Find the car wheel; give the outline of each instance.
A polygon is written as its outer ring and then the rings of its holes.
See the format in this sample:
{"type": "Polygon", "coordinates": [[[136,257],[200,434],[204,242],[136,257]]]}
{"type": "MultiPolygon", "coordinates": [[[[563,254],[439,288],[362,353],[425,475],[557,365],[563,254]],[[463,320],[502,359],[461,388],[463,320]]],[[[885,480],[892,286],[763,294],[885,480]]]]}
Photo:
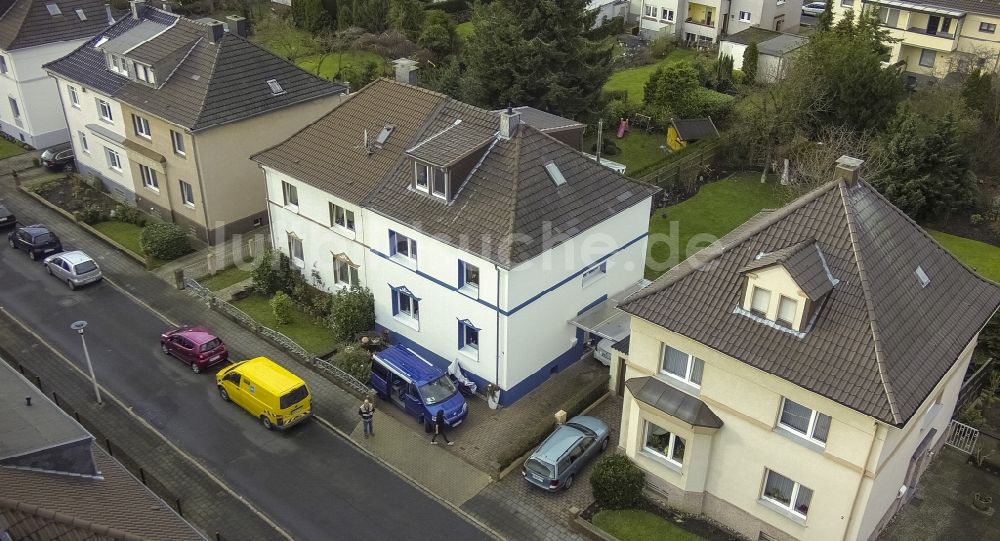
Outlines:
{"type": "Polygon", "coordinates": [[[169,356],[170,354],[169,349],[165,343],[161,343],[161,350],[165,355],[169,356]]]}
{"type": "Polygon", "coordinates": [[[608,446],[609,438],[605,438],[607,439],[604,439],[601,445],[601,451],[602,451],[606,450],[608,446]]]}
{"type": "Polygon", "coordinates": [[[68,287],[71,291],[76,289],[76,286],[71,280],[67,279],[66,282],[68,287]]]}
{"type": "Polygon", "coordinates": [[[574,475],[570,475],[566,480],[564,484],[563,485],[563,489],[566,490],[570,489],[574,481],[574,475]]]}
{"type": "Polygon", "coordinates": [[[37,255],[34,251],[30,250],[28,251],[29,257],[32,261],[33,261],[37,260],[38,256],[37,255]]]}
{"type": "Polygon", "coordinates": [[[64,166],[64,170],[65,172],[69,172],[71,173],[75,171],[75,166],[73,162],[69,162],[64,166]]]}
{"type": "Polygon", "coordinates": [[[261,424],[268,430],[273,430],[273,425],[267,416],[261,414],[260,418],[261,424]]]}
{"type": "Polygon", "coordinates": [[[196,363],[192,362],[190,366],[192,372],[196,374],[200,374],[201,370],[201,366],[196,363]]]}
{"type": "Polygon", "coordinates": [[[224,401],[229,402],[230,398],[227,392],[224,387],[220,386],[218,388],[220,396],[224,401]]]}
{"type": "Polygon", "coordinates": [[[46,264],[45,266],[48,274],[51,275],[53,274],[50,266],[46,264]]]}

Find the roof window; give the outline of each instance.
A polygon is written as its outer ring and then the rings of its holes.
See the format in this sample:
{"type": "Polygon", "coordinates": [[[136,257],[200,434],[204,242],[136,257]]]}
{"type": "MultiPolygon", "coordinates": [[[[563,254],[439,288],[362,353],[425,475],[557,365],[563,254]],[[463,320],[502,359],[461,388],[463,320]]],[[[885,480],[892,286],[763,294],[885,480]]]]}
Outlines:
{"type": "Polygon", "coordinates": [[[47,4],[46,7],[48,11],[51,16],[61,15],[62,14],[61,10],[57,4],[51,3],[53,4],[47,4]]]}
{"type": "Polygon", "coordinates": [[[391,124],[386,124],[379,133],[376,138],[376,144],[383,145],[388,139],[395,130],[395,126],[391,124]]]}
{"type": "Polygon", "coordinates": [[[930,278],[922,268],[921,266],[917,266],[914,273],[920,284],[922,288],[926,288],[930,282],[930,278]]]}
{"type": "Polygon", "coordinates": [[[86,21],[87,17],[83,9],[75,9],[75,12],[78,17],[80,21],[86,21]]]}
{"type": "Polygon", "coordinates": [[[271,79],[266,81],[270,88],[272,95],[280,95],[286,93],[276,79],[271,79]]]}
{"type": "Polygon", "coordinates": [[[550,161],[544,165],[546,171],[555,185],[560,186],[566,184],[566,180],[558,167],[555,163],[550,161]]]}

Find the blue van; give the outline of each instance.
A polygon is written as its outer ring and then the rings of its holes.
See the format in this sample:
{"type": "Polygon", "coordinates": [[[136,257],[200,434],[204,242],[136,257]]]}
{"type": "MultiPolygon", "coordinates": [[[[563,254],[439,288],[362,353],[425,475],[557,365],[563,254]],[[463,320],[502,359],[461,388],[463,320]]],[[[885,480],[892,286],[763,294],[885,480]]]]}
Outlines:
{"type": "Polygon", "coordinates": [[[446,370],[437,367],[408,349],[398,345],[394,345],[375,354],[373,358],[370,382],[381,398],[392,402],[424,424],[425,430],[429,432],[433,429],[433,418],[439,410],[443,410],[446,422],[451,427],[457,426],[464,421],[468,413],[468,407],[464,398],[450,378],[446,370]]]}

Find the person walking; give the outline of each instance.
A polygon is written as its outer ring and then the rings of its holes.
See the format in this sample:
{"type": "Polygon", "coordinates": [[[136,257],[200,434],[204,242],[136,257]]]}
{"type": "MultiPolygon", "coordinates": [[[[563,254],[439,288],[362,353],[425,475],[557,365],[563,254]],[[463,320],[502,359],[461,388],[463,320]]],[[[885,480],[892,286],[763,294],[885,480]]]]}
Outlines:
{"type": "Polygon", "coordinates": [[[436,439],[439,435],[443,438],[447,445],[451,446],[454,442],[449,440],[446,434],[447,423],[446,423],[443,410],[438,410],[434,419],[435,433],[431,441],[432,445],[437,445],[436,439]]]}
{"type": "Polygon", "coordinates": [[[362,420],[364,431],[364,437],[367,438],[374,435],[373,426],[373,419],[375,411],[375,406],[367,397],[360,407],[358,413],[362,420]]]}

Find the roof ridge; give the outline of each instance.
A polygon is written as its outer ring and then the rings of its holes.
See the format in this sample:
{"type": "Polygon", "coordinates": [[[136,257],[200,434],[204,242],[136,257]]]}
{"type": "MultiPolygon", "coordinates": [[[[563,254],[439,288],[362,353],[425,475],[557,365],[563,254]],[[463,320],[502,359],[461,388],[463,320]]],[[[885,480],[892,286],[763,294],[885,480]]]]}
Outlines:
{"type": "MultiPolygon", "coordinates": [[[[200,122],[208,101],[208,95],[212,92],[213,86],[217,84],[215,76],[216,70],[219,64],[218,59],[222,47],[216,46],[211,54],[211,65],[208,71],[208,80],[206,85],[204,94],[199,101],[197,114],[193,115],[194,120],[188,128],[193,131],[196,129],[200,122]]],[[[196,48],[202,45],[200,40],[189,52],[189,54],[194,52],[196,48]]]]}
{"type": "MultiPolygon", "coordinates": [[[[854,223],[855,217],[851,207],[848,203],[847,194],[849,188],[843,181],[837,181],[838,191],[847,222],[851,251],[854,255],[864,299],[866,312],[874,343],[873,347],[878,373],[893,420],[898,424],[902,422],[894,391],[888,380],[881,343],[881,339],[873,305],[872,292],[867,275],[868,271],[858,246],[854,223]]],[[[865,185],[872,191],[878,192],[866,184],[865,185]]]]}
{"type": "Polygon", "coordinates": [[[5,508],[58,523],[71,528],[79,528],[99,535],[112,537],[124,541],[141,541],[142,538],[126,532],[53,510],[44,507],[15,500],[0,496],[0,508],[5,508]]]}
{"type": "Polygon", "coordinates": [[[515,226],[517,217],[518,205],[518,196],[521,173],[521,139],[523,136],[522,129],[526,126],[520,124],[516,127],[517,131],[516,136],[510,139],[514,142],[514,157],[511,199],[510,219],[508,222],[505,233],[509,235],[511,241],[505,243],[505,253],[502,254],[503,260],[510,262],[514,244],[515,226]]]}

